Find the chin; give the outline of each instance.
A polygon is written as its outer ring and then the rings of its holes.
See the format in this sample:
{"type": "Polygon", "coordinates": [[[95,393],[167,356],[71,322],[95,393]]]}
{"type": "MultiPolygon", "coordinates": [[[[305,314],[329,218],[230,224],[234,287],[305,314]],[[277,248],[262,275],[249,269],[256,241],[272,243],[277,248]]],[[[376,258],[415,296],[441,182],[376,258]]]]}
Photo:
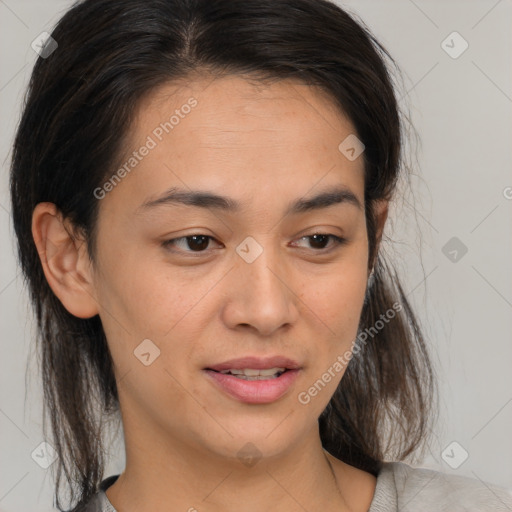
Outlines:
{"type": "Polygon", "coordinates": [[[212,439],[204,439],[209,445],[210,450],[223,457],[237,459],[243,463],[245,459],[266,459],[282,455],[304,439],[307,433],[303,431],[304,426],[294,425],[289,421],[294,414],[287,413],[275,417],[268,417],[261,421],[255,421],[251,419],[230,423],[223,424],[229,433],[225,435],[212,444],[212,439]],[[285,419],[288,414],[289,418],[285,419]]]}

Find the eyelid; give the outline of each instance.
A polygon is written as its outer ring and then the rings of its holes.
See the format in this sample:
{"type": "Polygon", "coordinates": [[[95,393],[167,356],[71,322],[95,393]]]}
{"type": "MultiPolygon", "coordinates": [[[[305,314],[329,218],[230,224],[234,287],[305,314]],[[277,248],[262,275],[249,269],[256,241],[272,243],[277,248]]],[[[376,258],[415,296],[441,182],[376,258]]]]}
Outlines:
{"type": "MultiPolygon", "coordinates": [[[[180,254],[189,255],[193,257],[199,257],[207,254],[212,251],[208,249],[202,251],[174,250],[168,248],[180,240],[186,240],[187,238],[198,237],[204,237],[217,243],[220,244],[213,236],[198,232],[163,241],[162,246],[171,252],[180,254]]],[[[318,255],[327,254],[341,246],[347,243],[347,239],[331,233],[319,230],[306,235],[302,235],[295,240],[300,241],[317,235],[330,237],[328,238],[334,241],[332,248],[318,249],[311,249],[312,252],[318,254],[318,255]]]]}
{"type": "Polygon", "coordinates": [[[161,245],[166,249],[173,253],[191,255],[194,257],[203,255],[207,254],[212,251],[208,249],[204,251],[185,251],[180,249],[176,250],[168,248],[174,244],[175,242],[196,236],[200,236],[216,242],[220,244],[213,236],[197,232],[199,233],[194,233],[177,237],[172,239],[164,240],[161,245]]]}
{"type": "MultiPolygon", "coordinates": [[[[310,249],[314,254],[321,255],[326,255],[347,243],[348,240],[346,238],[336,235],[332,233],[317,231],[319,232],[314,232],[310,234],[303,235],[296,240],[300,240],[299,241],[305,238],[310,238],[315,235],[326,236],[333,240],[332,246],[329,248],[314,250],[316,249],[310,249]]],[[[310,250],[306,248],[305,250],[310,250]]]]}

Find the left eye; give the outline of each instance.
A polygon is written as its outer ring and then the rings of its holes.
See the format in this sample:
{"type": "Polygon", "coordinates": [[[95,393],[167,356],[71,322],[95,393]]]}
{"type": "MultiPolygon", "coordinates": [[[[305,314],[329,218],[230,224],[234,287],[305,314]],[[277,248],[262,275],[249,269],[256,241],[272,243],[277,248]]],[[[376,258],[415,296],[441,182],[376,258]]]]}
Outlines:
{"type": "MultiPolygon", "coordinates": [[[[185,252],[200,253],[205,251],[209,245],[209,240],[216,240],[212,237],[207,235],[197,234],[168,240],[163,242],[163,246],[174,252],[185,252]],[[174,251],[171,247],[179,247],[179,251],[174,251]]],[[[317,233],[312,235],[303,236],[299,240],[309,239],[316,253],[317,252],[327,249],[324,247],[328,242],[329,240],[333,240],[334,246],[339,246],[346,242],[347,240],[332,234],[317,233]]]]}
{"type": "Polygon", "coordinates": [[[334,246],[338,246],[344,244],[347,240],[332,234],[328,234],[318,233],[317,234],[309,235],[303,237],[299,240],[310,239],[311,244],[311,240],[314,248],[321,250],[326,249],[323,247],[326,243],[330,239],[334,240],[334,246]]]}

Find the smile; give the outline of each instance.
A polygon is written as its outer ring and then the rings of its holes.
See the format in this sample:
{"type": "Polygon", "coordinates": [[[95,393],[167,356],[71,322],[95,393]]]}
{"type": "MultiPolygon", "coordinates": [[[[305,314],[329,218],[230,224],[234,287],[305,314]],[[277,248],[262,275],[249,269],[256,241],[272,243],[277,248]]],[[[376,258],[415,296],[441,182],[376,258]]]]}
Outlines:
{"type": "Polygon", "coordinates": [[[264,380],[277,378],[283,373],[288,370],[285,368],[279,368],[275,368],[265,369],[236,369],[222,370],[220,373],[234,376],[241,379],[254,381],[255,380],[264,380]]]}

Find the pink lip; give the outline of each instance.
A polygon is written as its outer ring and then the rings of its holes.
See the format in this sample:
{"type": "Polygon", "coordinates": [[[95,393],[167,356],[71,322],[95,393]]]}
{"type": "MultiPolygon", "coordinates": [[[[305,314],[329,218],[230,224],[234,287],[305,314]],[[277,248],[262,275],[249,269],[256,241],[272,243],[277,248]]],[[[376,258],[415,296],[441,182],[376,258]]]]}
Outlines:
{"type": "Polygon", "coordinates": [[[295,361],[283,356],[275,356],[266,358],[252,357],[246,357],[234,359],[210,366],[203,370],[208,377],[228,395],[244,403],[261,404],[274,402],[286,394],[293,384],[301,371],[301,366],[295,361]],[[287,369],[278,378],[270,378],[263,380],[248,381],[228,374],[218,373],[223,370],[236,369],[267,369],[276,367],[287,369]]]}
{"type": "Polygon", "coordinates": [[[244,403],[259,404],[271,403],[285,395],[295,381],[301,369],[287,370],[278,377],[261,380],[250,381],[241,379],[233,375],[220,373],[206,368],[205,373],[210,378],[225,392],[230,396],[244,403]]]}

